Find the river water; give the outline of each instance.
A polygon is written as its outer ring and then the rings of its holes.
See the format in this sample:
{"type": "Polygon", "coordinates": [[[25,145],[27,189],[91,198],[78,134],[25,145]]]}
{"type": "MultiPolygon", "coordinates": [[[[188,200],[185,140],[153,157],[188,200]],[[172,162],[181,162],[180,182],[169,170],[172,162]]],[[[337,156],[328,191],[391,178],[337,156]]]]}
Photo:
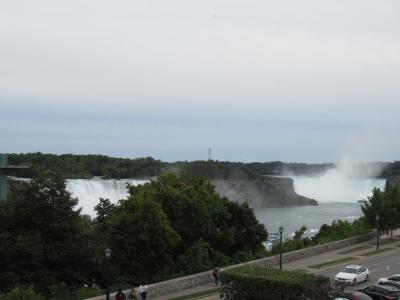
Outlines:
{"type": "Polygon", "coordinates": [[[306,235],[311,236],[317,233],[322,224],[331,224],[333,220],[343,220],[352,221],[362,215],[361,207],[358,201],[366,199],[370,196],[373,188],[377,187],[384,190],[386,179],[357,179],[351,178],[340,173],[328,172],[326,174],[317,177],[305,176],[293,176],[295,191],[299,194],[317,200],[319,204],[318,206],[308,206],[277,208],[270,208],[262,210],[254,210],[259,221],[264,224],[269,232],[278,232],[278,228],[282,225],[285,229],[284,236],[289,237],[304,224],[308,229],[306,235]]]}

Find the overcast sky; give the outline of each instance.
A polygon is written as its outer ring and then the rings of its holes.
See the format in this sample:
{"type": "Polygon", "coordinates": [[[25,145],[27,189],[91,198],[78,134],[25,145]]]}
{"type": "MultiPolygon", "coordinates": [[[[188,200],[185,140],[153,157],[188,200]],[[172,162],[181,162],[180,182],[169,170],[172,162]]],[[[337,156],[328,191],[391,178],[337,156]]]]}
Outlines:
{"type": "Polygon", "coordinates": [[[0,152],[97,153],[123,157],[151,156],[165,161],[207,159],[207,150],[211,146],[213,159],[240,161],[269,161],[273,160],[315,162],[337,161],[345,157],[366,161],[390,161],[400,159],[400,54],[400,2],[396,0],[375,1],[365,0],[304,0],[300,1],[236,0],[161,0],[157,1],[53,0],[1,0],[0,5],[0,152]]]}

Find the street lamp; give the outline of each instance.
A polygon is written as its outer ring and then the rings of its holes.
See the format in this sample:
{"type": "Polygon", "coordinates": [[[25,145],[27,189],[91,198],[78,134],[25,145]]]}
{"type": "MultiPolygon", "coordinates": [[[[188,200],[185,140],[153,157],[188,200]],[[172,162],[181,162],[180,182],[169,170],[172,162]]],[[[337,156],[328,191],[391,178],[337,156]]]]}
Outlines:
{"type": "Polygon", "coordinates": [[[379,223],[380,217],[378,213],[376,216],[376,251],[379,251],[379,223]]]}
{"type": "Polygon", "coordinates": [[[109,297],[110,292],[109,287],[109,264],[111,257],[112,250],[108,248],[104,250],[104,254],[105,254],[107,268],[106,269],[106,300],[107,300],[111,299],[109,297]]]}
{"type": "Polygon", "coordinates": [[[281,225],[279,228],[280,238],[280,254],[279,265],[281,272],[282,270],[282,252],[283,251],[282,247],[283,249],[282,244],[282,236],[284,229],[281,225]]]}

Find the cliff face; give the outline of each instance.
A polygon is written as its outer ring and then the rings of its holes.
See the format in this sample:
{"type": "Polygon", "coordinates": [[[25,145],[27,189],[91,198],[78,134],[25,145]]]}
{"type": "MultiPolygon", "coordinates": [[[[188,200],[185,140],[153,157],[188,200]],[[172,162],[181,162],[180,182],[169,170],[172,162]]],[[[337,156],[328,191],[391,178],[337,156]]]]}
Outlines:
{"type": "Polygon", "coordinates": [[[390,177],[389,177],[386,184],[387,184],[388,187],[400,187],[400,175],[394,175],[390,177]]]}
{"type": "Polygon", "coordinates": [[[256,179],[213,179],[211,181],[215,186],[218,193],[222,196],[226,196],[229,200],[237,202],[246,202],[251,206],[255,208],[279,207],[312,205],[318,205],[317,201],[297,194],[295,193],[292,179],[287,177],[261,176],[256,179]]]}

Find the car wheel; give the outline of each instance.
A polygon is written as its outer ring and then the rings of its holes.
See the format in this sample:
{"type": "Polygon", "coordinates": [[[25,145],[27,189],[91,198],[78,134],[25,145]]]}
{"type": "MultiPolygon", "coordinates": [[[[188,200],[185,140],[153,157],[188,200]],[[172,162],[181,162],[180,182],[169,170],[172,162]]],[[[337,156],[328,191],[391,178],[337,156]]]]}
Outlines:
{"type": "Polygon", "coordinates": [[[369,274],[367,274],[365,280],[367,283],[369,280],[369,274]]]}
{"type": "Polygon", "coordinates": [[[354,286],[357,284],[357,280],[355,278],[352,283],[353,287],[354,286]]]}

